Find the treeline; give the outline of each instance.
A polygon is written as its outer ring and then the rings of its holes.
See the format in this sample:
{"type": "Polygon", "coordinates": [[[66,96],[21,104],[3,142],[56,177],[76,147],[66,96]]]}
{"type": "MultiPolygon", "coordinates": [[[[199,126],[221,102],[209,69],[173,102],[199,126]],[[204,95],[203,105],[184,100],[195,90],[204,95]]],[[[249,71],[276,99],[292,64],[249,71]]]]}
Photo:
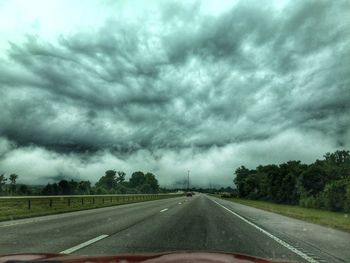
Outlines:
{"type": "Polygon", "coordinates": [[[313,163],[309,165],[303,164],[299,161],[291,161],[277,165],[273,164],[267,165],[261,165],[252,170],[242,166],[237,169],[236,168],[234,182],[237,188],[237,193],[239,197],[251,199],[268,201],[285,204],[299,205],[304,207],[325,209],[333,211],[343,211],[350,212],[350,156],[349,151],[344,150],[340,150],[333,153],[325,153],[323,160],[317,160],[313,163]]]}
{"type": "Polygon", "coordinates": [[[125,172],[120,171],[108,170],[94,186],[90,181],[61,180],[59,182],[49,183],[45,187],[31,186],[23,184],[17,185],[18,174],[11,174],[7,179],[4,174],[0,175],[0,195],[65,195],[88,194],[92,195],[95,194],[151,194],[166,191],[166,189],[161,189],[155,175],[149,172],[145,173],[138,171],[132,174],[129,180],[125,179],[126,175],[125,172]]]}
{"type": "Polygon", "coordinates": [[[0,177],[0,195],[24,195],[32,193],[32,189],[30,189],[27,185],[23,184],[17,184],[18,175],[16,174],[10,174],[8,178],[6,178],[5,174],[1,174],[0,177]]]}
{"type": "Polygon", "coordinates": [[[77,182],[73,180],[68,181],[66,180],[62,180],[58,183],[48,184],[43,188],[42,193],[44,195],[63,195],[86,194],[144,194],[159,193],[159,185],[157,180],[154,174],[150,173],[144,173],[140,171],[134,172],[131,176],[129,180],[125,180],[126,175],[125,172],[119,171],[109,170],[105,172],[105,173],[93,187],[89,181],[83,181],[77,182]]]}
{"type": "Polygon", "coordinates": [[[236,191],[231,187],[212,187],[208,188],[198,187],[191,187],[189,188],[179,188],[163,189],[163,191],[172,192],[195,192],[211,194],[220,194],[225,193],[234,195],[236,191]]]}

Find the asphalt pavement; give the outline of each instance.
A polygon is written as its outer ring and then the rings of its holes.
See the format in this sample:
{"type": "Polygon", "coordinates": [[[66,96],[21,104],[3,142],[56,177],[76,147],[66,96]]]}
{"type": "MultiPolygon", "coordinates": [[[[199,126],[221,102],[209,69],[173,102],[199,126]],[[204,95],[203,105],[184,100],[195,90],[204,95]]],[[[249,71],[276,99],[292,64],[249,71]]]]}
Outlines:
{"type": "Polygon", "coordinates": [[[39,252],[59,252],[88,255],[147,252],[182,251],[219,251],[240,253],[269,258],[276,258],[293,260],[297,262],[350,262],[349,246],[350,242],[350,234],[297,220],[201,194],[190,197],[180,197],[76,212],[26,219],[10,221],[0,223],[0,254],[39,252]]]}

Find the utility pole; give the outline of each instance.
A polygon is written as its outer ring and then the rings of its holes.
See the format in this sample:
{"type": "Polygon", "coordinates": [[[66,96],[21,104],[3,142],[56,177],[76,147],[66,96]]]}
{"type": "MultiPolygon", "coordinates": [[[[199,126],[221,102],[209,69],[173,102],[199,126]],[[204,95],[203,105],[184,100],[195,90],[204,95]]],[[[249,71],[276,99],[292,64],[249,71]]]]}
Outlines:
{"type": "Polygon", "coordinates": [[[187,188],[188,192],[189,191],[189,187],[190,181],[189,183],[190,178],[190,174],[189,176],[190,172],[188,169],[188,175],[187,188]]]}

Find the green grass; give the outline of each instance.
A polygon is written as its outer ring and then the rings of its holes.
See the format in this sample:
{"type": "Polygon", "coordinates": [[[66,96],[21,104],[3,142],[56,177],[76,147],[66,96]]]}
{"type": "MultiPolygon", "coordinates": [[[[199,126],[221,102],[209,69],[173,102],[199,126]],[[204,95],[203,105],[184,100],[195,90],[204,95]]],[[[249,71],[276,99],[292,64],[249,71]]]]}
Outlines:
{"type": "Polygon", "coordinates": [[[335,212],[317,209],[305,208],[299,206],[278,204],[273,203],[269,202],[261,201],[250,200],[237,198],[223,198],[223,199],[260,209],[276,213],[295,218],[303,220],[309,222],[350,232],[350,214],[347,213],[335,212]]]}
{"type": "Polygon", "coordinates": [[[32,217],[53,214],[82,210],[92,209],[96,208],[119,205],[130,203],[149,201],[154,200],[174,197],[178,197],[180,195],[172,194],[159,194],[155,195],[121,195],[99,196],[87,196],[47,197],[42,197],[10,198],[0,198],[0,221],[32,217]]]}

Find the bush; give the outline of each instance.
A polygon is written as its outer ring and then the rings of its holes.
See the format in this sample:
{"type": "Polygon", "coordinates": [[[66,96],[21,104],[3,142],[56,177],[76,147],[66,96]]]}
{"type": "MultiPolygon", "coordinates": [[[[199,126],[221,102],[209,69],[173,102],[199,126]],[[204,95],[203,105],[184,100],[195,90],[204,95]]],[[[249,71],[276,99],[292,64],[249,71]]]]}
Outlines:
{"type": "Polygon", "coordinates": [[[153,193],[153,191],[152,187],[148,184],[143,184],[143,185],[139,187],[139,192],[144,194],[148,194],[153,193]]]}
{"type": "Polygon", "coordinates": [[[350,183],[348,182],[346,189],[346,191],[344,203],[344,211],[346,212],[350,212],[350,183]]]}
{"type": "Polygon", "coordinates": [[[230,192],[230,197],[233,198],[238,198],[238,193],[236,192],[232,192],[231,194],[230,192]]]}
{"type": "Polygon", "coordinates": [[[313,196],[309,196],[305,198],[304,203],[304,207],[309,208],[314,208],[315,206],[315,197],[313,196]]]}
{"type": "Polygon", "coordinates": [[[324,204],[323,195],[321,194],[319,194],[315,196],[308,196],[304,194],[300,197],[299,204],[301,206],[307,208],[315,208],[317,209],[324,208],[324,204]]]}
{"type": "Polygon", "coordinates": [[[232,196],[228,193],[223,193],[219,196],[222,198],[229,198],[232,196]]]}
{"type": "Polygon", "coordinates": [[[118,185],[116,191],[117,194],[126,194],[128,190],[128,188],[126,186],[122,185],[118,185]]]}
{"type": "Polygon", "coordinates": [[[108,194],[108,191],[102,187],[97,187],[96,190],[96,194],[100,195],[107,194],[108,194]]]}
{"type": "Polygon", "coordinates": [[[316,195],[314,203],[314,208],[320,209],[325,208],[324,199],[324,195],[323,193],[319,193],[321,194],[316,195]]]}
{"type": "Polygon", "coordinates": [[[345,202],[346,196],[346,191],[347,191],[345,182],[343,181],[336,181],[328,184],[326,186],[324,190],[324,200],[326,209],[333,211],[344,211],[345,202]]]}

